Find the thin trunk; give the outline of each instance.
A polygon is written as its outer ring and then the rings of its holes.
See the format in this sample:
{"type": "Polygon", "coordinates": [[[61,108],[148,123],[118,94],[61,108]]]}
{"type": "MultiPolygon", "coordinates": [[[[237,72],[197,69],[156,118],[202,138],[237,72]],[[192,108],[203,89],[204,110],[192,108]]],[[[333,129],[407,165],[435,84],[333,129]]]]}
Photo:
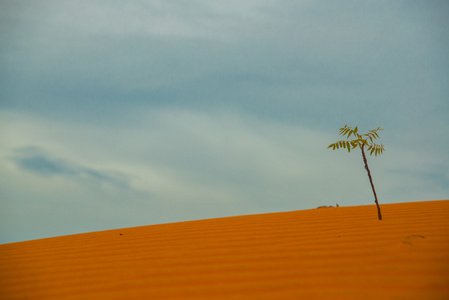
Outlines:
{"type": "Polygon", "coordinates": [[[367,171],[371,186],[375,197],[375,201],[377,208],[378,212],[378,216],[379,220],[382,220],[382,217],[380,207],[378,201],[376,192],[374,186],[370,171],[365,154],[364,149],[364,145],[363,143],[361,148],[364,164],[365,164],[365,168],[367,171]]]}

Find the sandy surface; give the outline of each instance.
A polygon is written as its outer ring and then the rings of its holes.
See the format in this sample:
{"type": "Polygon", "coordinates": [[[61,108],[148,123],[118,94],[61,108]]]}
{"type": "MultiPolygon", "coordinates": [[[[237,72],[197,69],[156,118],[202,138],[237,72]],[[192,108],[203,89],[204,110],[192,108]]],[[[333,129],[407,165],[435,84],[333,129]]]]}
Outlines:
{"type": "Polygon", "coordinates": [[[375,206],[335,207],[288,212],[244,216],[165,224],[89,233],[0,245],[0,299],[408,299],[449,299],[449,200],[380,205],[385,219],[378,222],[375,206]]]}

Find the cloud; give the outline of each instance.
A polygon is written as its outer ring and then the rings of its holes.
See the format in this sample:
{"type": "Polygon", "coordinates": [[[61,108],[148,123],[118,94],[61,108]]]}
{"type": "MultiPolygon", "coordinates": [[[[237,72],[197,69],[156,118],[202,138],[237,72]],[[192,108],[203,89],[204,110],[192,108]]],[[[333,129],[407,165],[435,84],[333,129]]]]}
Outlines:
{"type": "Polygon", "coordinates": [[[127,188],[128,186],[127,180],[125,176],[106,171],[102,171],[83,166],[73,162],[69,162],[60,158],[55,155],[50,153],[46,153],[43,149],[39,149],[38,147],[29,146],[20,148],[14,150],[15,155],[11,159],[17,167],[24,171],[30,172],[35,174],[38,176],[64,176],[76,181],[105,183],[113,185],[120,188],[127,188]]]}
{"type": "Polygon", "coordinates": [[[270,13],[270,9],[277,2],[273,1],[229,1],[224,5],[201,0],[192,1],[188,3],[184,1],[134,1],[130,2],[80,1],[75,2],[67,1],[54,1],[48,0],[35,5],[23,5],[24,1],[16,1],[12,3],[4,4],[4,11],[10,12],[5,16],[9,20],[16,21],[21,18],[34,24],[38,30],[49,25],[57,24],[60,26],[53,32],[78,33],[83,35],[102,36],[119,36],[132,35],[142,37],[154,36],[158,37],[218,39],[223,38],[232,39],[232,29],[262,21],[270,13]]]}
{"type": "Polygon", "coordinates": [[[10,4],[13,17],[6,15],[9,41],[2,46],[4,53],[2,64],[6,73],[1,105],[48,114],[64,114],[64,118],[75,118],[96,122],[115,112],[137,106],[180,107],[191,109],[217,107],[241,110],[281,120],[300,120],[309,126],[335,126],[348,121],[342,119],[363,113],[367,125],[378,126],[377,119],[387,120],[392,125],[414,125],[404,117],[420,118],[420,114],[439,114],[426,99],[432,98],[443,103],[445,84],[447,69],[441,67],[442,56],[429,55],[442,47],[435,44],[432,23],[422,16],[419,7],[407,6],[407,14],[403,13],[404,5],[400,3],[385,5],[386,2],[367,4],[348,3],[319,5],[309,1],[248,1],[223,5],[206,1],[183,2],[143,1],[105,3],[101,1],[45,1],[45,5],[25,6],[10,4]]]}
{"type": "Polygon", "coordinates": [[[17,165],[21,168],[25,170],[29,170],[38,173],[46,175],[49,174],[61,174],[72,175],[76,173],[66,166],[53,161],[51,161],[46,158],[42,156],[33,156],[31,157],[22,158],[16,160],[17,165]]]}

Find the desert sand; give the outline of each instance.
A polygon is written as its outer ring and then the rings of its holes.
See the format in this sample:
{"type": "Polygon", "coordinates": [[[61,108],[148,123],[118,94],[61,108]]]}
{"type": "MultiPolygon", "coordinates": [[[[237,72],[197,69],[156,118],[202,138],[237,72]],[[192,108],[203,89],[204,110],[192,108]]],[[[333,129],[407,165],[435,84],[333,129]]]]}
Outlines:
{"type": "Polygon", "coordinates": [[[449,299],[449,200],[380,205],[385,219],[379,222],[375,205],[348,207],[328,207],[297,211],[252,215],[155,225],[87,233],[0,245],[0,299],[7,299],[393,299],[449,299]]]}

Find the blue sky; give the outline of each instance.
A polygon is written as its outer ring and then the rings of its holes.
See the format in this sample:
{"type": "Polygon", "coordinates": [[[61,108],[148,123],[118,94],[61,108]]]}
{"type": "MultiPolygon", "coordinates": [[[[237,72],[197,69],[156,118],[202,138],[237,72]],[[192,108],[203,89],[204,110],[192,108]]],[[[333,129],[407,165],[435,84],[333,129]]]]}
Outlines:
{"type": "Polygon", "coordinates": [[[444,1],[318,1],[261,0],[233,1],[94,1],[29,1],[0,1],[0,193],[0,243],[4,243],[91,231],[207,218],[315,208],[324,205],[352,206],[373,204],[373,197],[360,152],[331,151],[325,147],[340,138],[337,130],[346,124],[359,127],[360,131],[384,127],[379,140],[387,150],[381,157],[368,157],[380,203],[391,203],[449,199],[449,20],[449,4],[444,1]]]}

